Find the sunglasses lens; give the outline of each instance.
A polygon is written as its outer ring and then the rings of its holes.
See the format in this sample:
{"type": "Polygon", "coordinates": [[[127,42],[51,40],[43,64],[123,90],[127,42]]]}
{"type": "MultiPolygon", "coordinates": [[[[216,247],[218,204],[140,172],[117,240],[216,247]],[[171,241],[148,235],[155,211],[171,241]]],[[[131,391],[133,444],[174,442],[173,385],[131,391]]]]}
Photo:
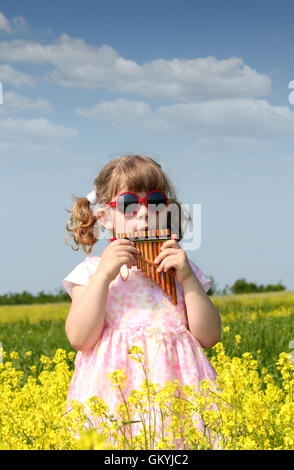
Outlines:
{"type": "Polygon", "coordinates": [[[137,197],[133,194],[129,193],[127,193],[120,196],[117,202],[117,205],[120,211],[124,214],[132,214],[137,210],[138,206],[138,201],[137,197]]]}
{"type": "Polygon", "coordinates": [[[147,201],[149,209],[153,212],[160,212],[162,211],[166,208],[167,204],[166,198],[164,194],[163,193],[154,191],[148,195],[147,201]]]}

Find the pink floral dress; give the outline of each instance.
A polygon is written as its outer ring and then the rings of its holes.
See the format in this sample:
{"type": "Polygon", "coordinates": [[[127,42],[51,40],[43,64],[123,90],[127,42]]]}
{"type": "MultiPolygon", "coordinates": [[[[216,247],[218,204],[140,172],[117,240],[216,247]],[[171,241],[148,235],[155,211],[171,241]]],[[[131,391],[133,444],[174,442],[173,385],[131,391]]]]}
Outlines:
{"type": "MultiPolygon", "coordinates": [[[[155,383],[163,385],[168,381],[176,379],[183,385],[199,385],[202,379],[216,380],[216,372],[199,343],[188,329],[187,314],[182,285],[176,281],[177,305],[173,305],[170,297],[142,271],[133,266],[126,281],[122,280],[120,274],[110,283],[105,314],[105,325],[100,338],[94,346],[85,351],[78,351],[75,358],[75,370],[68,389],[67,401],[76,400],[85,403],[87,399],[95,395],[102,398],[113,412],[122,401],[119,392],[113,391],[108,374],[123,368],[128,379],[125,394],[127,397],[132,389],[140,389],[144,374],[139,364],[131,358],[128,352],[133,344],[141,347],[148,362],[149,379],[155,383]]],[[[87,285],[98,266],[101,256],[87,256],[61,283],[70,296],[74,285],[87,285]]],[[[189,261],[194,272],[206,293],[214,283],[190,259],[189,261]]]]}

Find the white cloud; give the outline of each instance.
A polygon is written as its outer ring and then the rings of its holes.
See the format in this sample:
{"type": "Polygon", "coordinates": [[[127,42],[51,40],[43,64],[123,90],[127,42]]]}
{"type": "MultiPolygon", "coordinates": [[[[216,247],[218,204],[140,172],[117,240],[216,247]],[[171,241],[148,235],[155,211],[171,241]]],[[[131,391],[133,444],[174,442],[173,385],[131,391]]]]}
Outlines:
{"type": "Polygon", "coordinates": [[[168,132],[174,134],[187,134],[201,137],[208,136],[218,136],[224,138],[242,138],[257,139],[265,137],[294,136],[294,113],[287,107],[272,106],[266,100],[248,99],[226,99],[196,103],[180,103],[160,107],[152,111],[149,105],[143,102],[120,99],[112,102],[103,101],[91,108],[85,109],[77,108],[74,113],[81,117],[104,120],[114,127],[134,129],[156,133],[168,132]]]}
{"type": "Polygon", "coordinates": [[[19,86],[23,85],[31,87],[35,85],[35,80],[33,77],[28,74],[18,71],[9,65],[5,64],[0,65],[0,80],[2,81],[4,88],[6,83],[15,86],[19,86]]]}
{"type": "Polygon", "coordinates": [[[5,31],[3,32],[9,33],[10,31],[10,26],[9,21],[0,11],[0,30],[5,31]]]}
{"type": "Polygon", "coordinates": [[[0,113],[3,114],[28,111],[34,111],[47,114],[53,112],[53,108],[49,101],[43,98],[38,98],[37,100],[33,100],[27,97],[18,94],[14,92],[5,92],[3,95],[3,105],[0,106],[0,113]]]}
{"type": "Polygon", "coordinates": [[[26,22],[25,18],[21,17],[21,16],[8,19],[5,16],[1,11],[0,13],[0,31],[4,31],[6,33],[10,35],[20,33],[26,32],[28,28],[27,22],[26,22]]]}
{"type": "Polygon", "coordinates": [[[5,158],[7,162],[7,160],[20,158],[22,159],[35,157],[40,158],[40,156],[49,155],[50,153],[59,158],[64,157],[65,150],[61,142],[55,143],[55,141],[47,142],[42,143],[38,142],[34,139],[30,141],[25,141],[23,138],[21,142],[4,141],[6,142],[0,141],[0,154],[5,157],[1,157],[0,162],[0,166],[5,163],[5,158]]]}
{"type": "Polygon", "coordinates": [[[140,101],[132,101],[121,98],[113,102],[103,101],[88,109],[78,108],[74,110],[75,114],[81,117],[93,119],[104,120],[115,123],[119,126],[123,124],[129,125],[131,123],[141,120],[145,121],[148,117],[152,118],[152,112],[149,105],[147,103],[140,101]]]}
{"type": "Polygon", "coordinates": [[[3,142],[32,142],[39,144],[45,141],[53,142],[51,140],[64,140],[73,139],[79,136],[79,131],[76,129],[54,124],[50,122],[45,118],[25,119],[0,118],[0,140],[3,142]]]}
{"type": "Polygon", "coordinates": [[[113,102],[103,101],[88,109],[76,108],[73,112],[79,116],[85,118],[95,119],[108,122],[112,127],[127,130],[134,129],[155,132],[170,131],[170,124],[164,119],[157,117],[157,111],[153,112],[147,103],[140,101],[132,101],[121,98],[113,102]]]}
{"type": "MultiPolygon", "coordinates": [[[[105,100],[90,108],[76,108],[74,112],[78,116],[106,121],[115,128],[137,130],[144,132],[161,133],[195,136],[199,138],[219,137],[237,143],[238,139],[257,140],[264,137],[281,136],[293,136],[293,115],[287,107],[272,106],[265,100],[255,98],[271,92],[271,80],[269,76],[261,74],[244,63],[241,58],[236,57],[220,60],[212,56],[187,60],[176,58],[171,60],[159,59],[141,65],[132,60],[121,57],[118,52],[108,45],[97,47],[87,44],[83,39],[72,37],[64,33],[54,41],[48,44],[42,44],[32,40],[16,39],[8,41],[0,41],[0,60],[41,65],[51,69],[46,69],[42,79],[66,87],[76,87],[88,89],[101,89],[122,95],[119,99],[113,101],[105,100]],[[141,98],[158,100],[162,105],[155,108],[141,98]]],[[[31,101],[16,95],[10,95],[10,101],[20,108],[49,112],[50,104],[44,100],[31,101]]],[[[6,64],[6,74],[11,77],[15,71],[6,64]]]]}
{"type": "Polygon", "coordinates": [[[118,52],[108,45],[104,45],[98,48],[88,44],[83,39],[71,37],[64,33],[55,42],[46,45],[30,40],[0,41],[0,59],[9,62],[15,62],[19,61],[33,64],[54,65],[55,69],[46,72],[44,78],[65,87],[77,87],[89,89],[95,89],[99,88],[112,92],[124,93],[136,97],[145,97],[176,102],[185,101],[200,101],[212,99],[237,97],[242,98],[266,95],[271,91],[271,80],[268,76],[260,74],[249,66],[244,64],[241,58],[236,57],[220,60],[212,56],[187,60],[176,58],[171,60],[159,59],[140,65],[132,60],[128,60],[120,56],[118,52]]]}

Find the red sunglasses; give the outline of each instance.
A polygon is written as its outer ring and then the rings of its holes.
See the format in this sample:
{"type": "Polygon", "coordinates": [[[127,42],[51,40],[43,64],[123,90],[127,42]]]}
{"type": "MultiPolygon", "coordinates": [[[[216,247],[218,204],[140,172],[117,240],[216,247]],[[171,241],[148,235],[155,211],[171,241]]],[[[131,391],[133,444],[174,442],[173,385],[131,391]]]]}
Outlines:
{"type": "Polygon", "coordinates": [[[168,199],[164,192],[156,190],[150,192],[143,198],[141,198],[136,194],[132,192],[125,192],[118,195],[115,201],[108,203],[109,206],[113,207],[117,207],[120,212],[125,215],[133,215],[137,213],[139,209],[141,203],[144,202],[147,209],[153,213],[157,213],[161,212],[167,208],[168,204],[168,199]]]}

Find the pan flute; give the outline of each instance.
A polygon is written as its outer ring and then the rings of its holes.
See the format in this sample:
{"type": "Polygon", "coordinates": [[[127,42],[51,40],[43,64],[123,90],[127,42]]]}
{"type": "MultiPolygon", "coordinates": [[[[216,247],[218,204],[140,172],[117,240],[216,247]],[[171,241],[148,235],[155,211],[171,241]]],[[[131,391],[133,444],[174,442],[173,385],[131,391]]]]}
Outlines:
{"type": "Polygon", "coordinates": [[[140,251],[140,254],[135,255],[137,258],[137,267],[147,274],[145,276],[160,285],[163,291],[166,291],[166,294],[172,297],[172,302],[175,306],[177,302],[175,279],[175,269],[171,268],[166,271],[158,272],[157,271],[158,264],[154,263],[154,259],[161,253],[160,248],[165,241],[171,238],[170,229],[165,229],[161,230],[155,230],[135,232],[121,233],[116,234],[116,239],[122,239],[126,238],[132,241],[140,251]]]}

